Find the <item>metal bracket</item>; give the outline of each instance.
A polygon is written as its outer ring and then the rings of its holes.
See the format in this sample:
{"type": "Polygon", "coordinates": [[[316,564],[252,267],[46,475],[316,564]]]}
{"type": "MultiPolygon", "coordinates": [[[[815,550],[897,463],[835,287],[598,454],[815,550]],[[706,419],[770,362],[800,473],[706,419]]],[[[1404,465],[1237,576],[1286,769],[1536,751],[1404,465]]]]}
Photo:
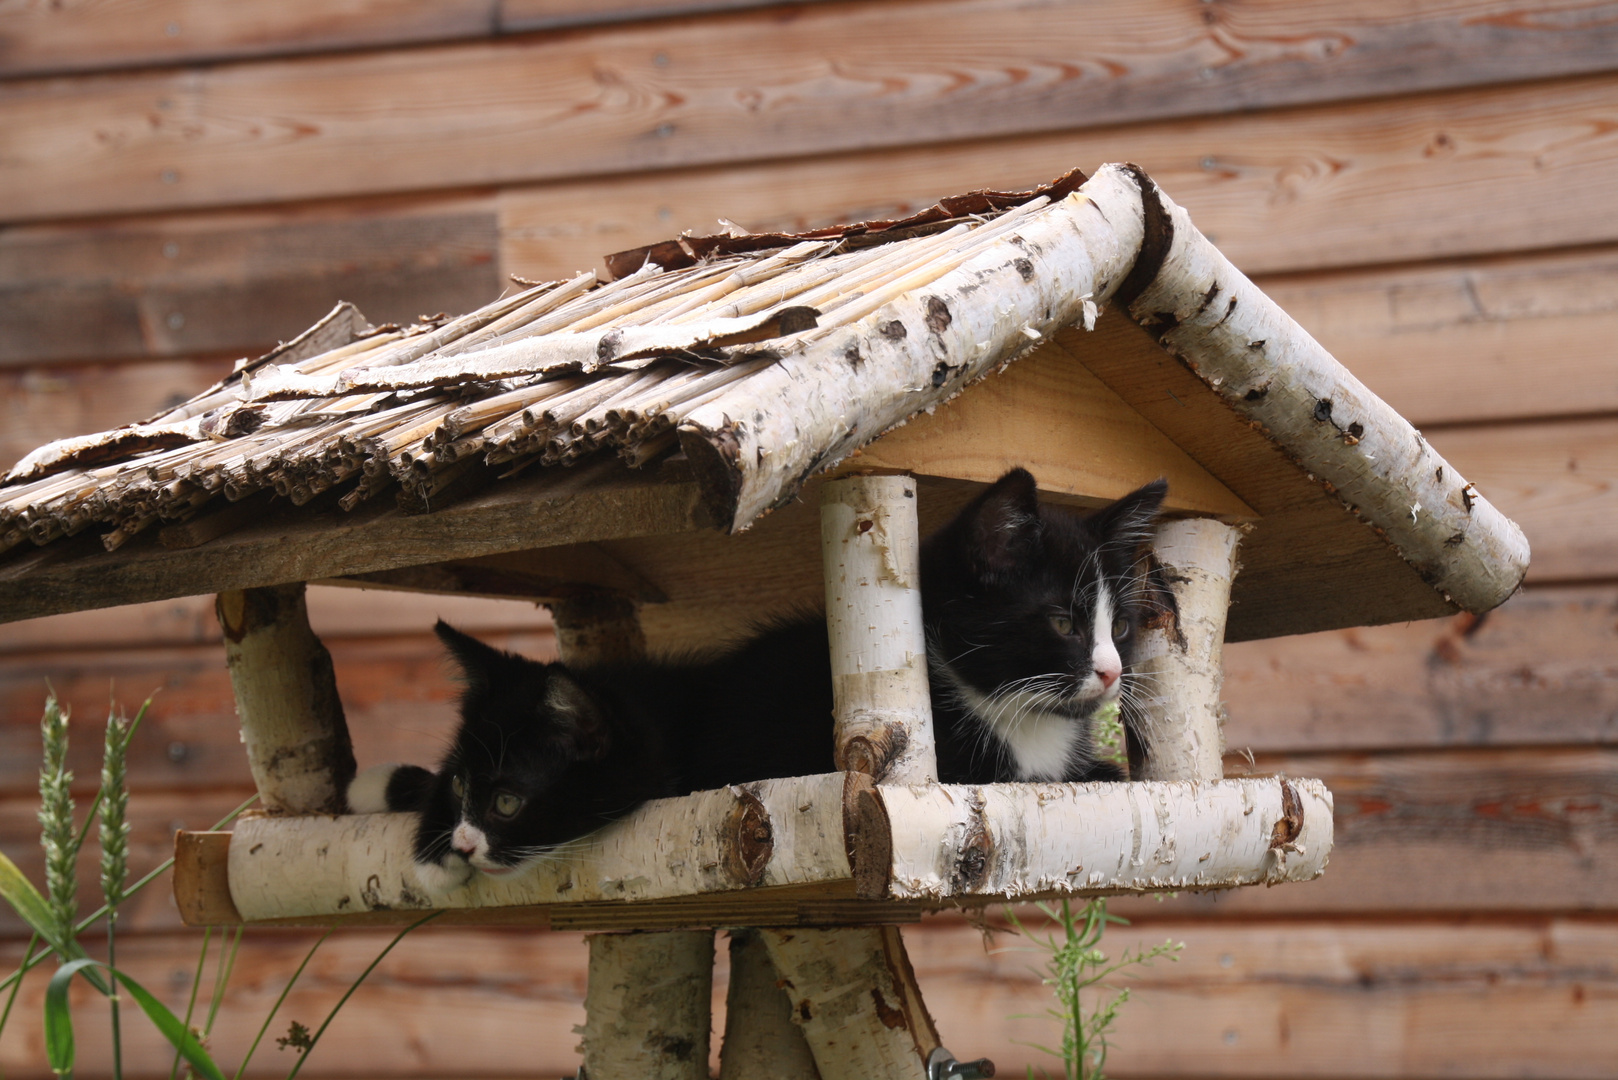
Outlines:
{"type": "Polygon", "coordinates": [[[936,1047],[928,1058],[928,1080],[986,1080],[995,1076],[996,1072],[994,1064],[991,1060],[984,1058],[968,1061],[959,1061],[944,1047],[936,1047]]]}

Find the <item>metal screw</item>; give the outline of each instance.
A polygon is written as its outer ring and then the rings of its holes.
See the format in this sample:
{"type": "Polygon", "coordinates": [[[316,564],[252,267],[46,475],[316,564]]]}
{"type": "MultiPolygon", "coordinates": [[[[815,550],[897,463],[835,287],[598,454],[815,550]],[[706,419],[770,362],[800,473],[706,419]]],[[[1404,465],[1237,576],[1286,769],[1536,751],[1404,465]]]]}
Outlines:
{"type": "Polygon", "coordinates": [[[180,312],[174,312],[167,315],[166,323],[169,329],[177,331],[181,329],[185,323],[185,317],[180,312]]]}
{"type": "Polygon", "coordinates": [[[172,170],[164,170],[161,174],[161,181],[165,184],[173,184],[178,182],[178,175],[176,171],[172,170]]]}
{"type": "Polygon", "coordinates": [[[1223,1042],[1227,1045],[1234,1045],[1238,1040],[1238,1032],[1234,1029],[1227,1029],[1223,1034],[1223,1042]]]}
{"type": "Polygon", "coordinates": [[[658,126],[655,130],[655,134],[661,137],[668,137],[673,135],[675,131],[675,126],[671,123],[665,123],[658,126]]]}
{"type": "Polygon", "coordinates": [[[169,37],[178,37],[181,33],[181,28],[179,24],[175,22],[168,22],[165,27],[165,35],[169,37]]]}
{"type": "Polygon", "coordinates": [[[163,244],[162,253],[164,257],[172,259],[177,257],[179,253],[179,246],[175,241],[170,241],[163,244]]]}
{"type": "Polygon", "coordinates": [[[986,1058],[969,1061],[958,1061],[944,1047],[936,1047],[928,1058],[928,1080],[986,1080],[995,1076],[996,1070],[993,1062],[986,1058]]]}
{"type": "Polygon", "coordinates": [[[167,746],[167,756],[171,763],[178,765],[183,763],[189,757],[189,750],[187,745],[180,741],[174,741],[167,746]]]}
{"type": "Polygon", "coordinates": [[[669,58],[666,53],[661,51],[654,54],[653,59],[654,66],[664,67],[669,64],[669,58]]]}

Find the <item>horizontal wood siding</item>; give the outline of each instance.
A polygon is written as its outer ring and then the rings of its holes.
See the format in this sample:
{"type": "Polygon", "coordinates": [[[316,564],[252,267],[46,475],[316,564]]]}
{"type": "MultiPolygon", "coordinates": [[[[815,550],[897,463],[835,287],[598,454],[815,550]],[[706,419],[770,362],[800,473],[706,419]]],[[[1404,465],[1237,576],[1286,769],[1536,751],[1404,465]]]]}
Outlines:
{"type": "MultiPolygon", "coordinates": [[[[1527,588],[1491,614],[1244,643],[1227,650],[1227,773],[1322,776],[1335,791],[1337,846],[1323,879],[1284,888],[1114,903],[1135,925],[1110,931],[1107,951],[1174,938],[1187,948],[1132,980],[1107,1071],[1121,1078],[1610,1077],[1618,1043],[1618,322],[1618,16],[1596,0],[1132,0],[1039,4],[1005,0],[596,0],[245,2],[69,0],[0,5],[0,465],[53,438],[147,417],[299,331],[344,298],[376,322],[471,309],[509,288],[508,273],[541,280],[601,266],[600,256],[728,219],[756,230],[907,214],[957,190],[1024,185],[1113,159],[1140,163],[1238,265],[1525,529],[1534,552],[1527,588]]],[[[46,679],[73,708],[75,790],[89,798],[109,695],[129,709],[156,693],[132,755],[132,865],[140,873],[168,856],[174,828],[206,828],[251,794],[210,597],[0,624],[0,847],[40,881],[35,764],[46,679]]],[[[426,929],[399,947],[348,1003],[303,1074],[313,1078],[562,1075],[577,1068],[586,952],[577,934],[426,929]]],[[[310,617],[330,647],[360,763],[434,760],[450,725],[456,688],[428,628],[440,616],[501,646],[545,658],[556,652],[548,615],[526,603],[313,587],[310,617]]],[[[1003,1076],[1053,1064],[1025,1045],[1057,1037],[1036,1015],[1049,1004],[1024,943],[944,914],[904,930],[927,1001],[952,1051],[995,1058],[1003,1076]]],[[[313,937],[283,930],[249,933],[212,1044],[231,1069],[313,937]]],[[[145,985],[183,1006],[198,946],[160,881],[126,908],[120,958],[145,985]]],[[[291,1059],[272,1045],[291,1019],[316,1024],[387,939],[357,930],[328,940],[272,1027],[250,1075],[285,1075],[291,1059]]],[[[0,1042],[0,1072],[43,1080],[42,970],[29,979],[0,1042]]],[[[78,999],[82,1077],[109,1075],[104,1009],[78,999]]],[[[125,1011],[129,1077],[166,1077],[172,1057],[125,1011]]],[[[27,937],[9,911],[0,916],[0,975],[20,958],[27,937]]],[[[94,857],[81,863],[81,907],[94,905],[94,857]]],[[[739,621],[758,597],[739,596],[713,619],[739,621]]]]}

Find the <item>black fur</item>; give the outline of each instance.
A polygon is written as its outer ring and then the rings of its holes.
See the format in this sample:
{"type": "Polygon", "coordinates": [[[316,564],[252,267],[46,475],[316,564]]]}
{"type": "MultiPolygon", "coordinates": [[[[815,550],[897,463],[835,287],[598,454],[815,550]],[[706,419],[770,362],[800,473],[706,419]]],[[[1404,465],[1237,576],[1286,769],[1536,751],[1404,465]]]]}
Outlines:
{"type": "MultiPolygon", "coordinates": [[[[456,863],[450,836],[462,818],[484,831],[492,864],[514,867],[612,821],[649,799],[767,778],[833,771],[832,688],[824,618],[816,614],[772,624],[746,642],[711,658],[576,666],[540,663],[494,649],[440,622],[436,629],[465,674],[460,728],[437,773],[403,766],[388,779],[388,808],[420,810],[416,861],[448,867],[456,863]],[[501,795],[518,797],[521,808],[502,817],[496,805],[501,795]]],[[[1022,778],[1007,747],[971,709],[960,686],[988,695],[1010,681],[1043,675],[1074,691],[1091,673],[1091,626],[1084,603],[1103,582],[1121,599],[1119,651],[1125,663],[1150,598],[1134,564],[1167,487],[1160,480],[1089,516],[1038,502],[1033,477],[1019,468],[1000,479],[922,546],[922,591],[929,646],[940,779],[946,782],[989,782],[1022,778]],[[1058,614],[1081,630],[1063,635],[1052,628],[1058,614]]],[[[1075,780],[1121,778],[1118,767],[1094,758],[1087,735],[1058,778],[1075,780]]],[[[1063,699],[1056,712],[1087,729],[1097,703],[1063,699]]]]}

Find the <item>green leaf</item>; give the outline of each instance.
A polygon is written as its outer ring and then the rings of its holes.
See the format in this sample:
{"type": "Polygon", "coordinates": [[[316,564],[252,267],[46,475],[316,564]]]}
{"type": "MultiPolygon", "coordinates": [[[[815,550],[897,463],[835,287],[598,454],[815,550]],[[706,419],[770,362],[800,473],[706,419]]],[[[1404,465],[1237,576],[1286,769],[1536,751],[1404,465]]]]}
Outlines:
{"type": "Polygon", "coordinates": [[[104,967],[123,986],[164,1038],[179,1051],[197,1075],[212,1080],[224,1080],[224,1074],[203,1048],[193,1033],[159,1000],[132,978],[93,959],[84,958],[63,965],[53,976],[46,993],[45,1014],[45,1030],[48,1060],[54,1071],[66,1078],[71,1078],[74,1062],[74,1039],[67,997],[68,987],[74,974],[87,967],[104,967]]]}
{"type": "Polygon", "coordinates": [[[56,951],[62,952],[63,934],[56,924],[50,905],[8,856],[0,851],[0,893],[26,924],[56,951]]]}

